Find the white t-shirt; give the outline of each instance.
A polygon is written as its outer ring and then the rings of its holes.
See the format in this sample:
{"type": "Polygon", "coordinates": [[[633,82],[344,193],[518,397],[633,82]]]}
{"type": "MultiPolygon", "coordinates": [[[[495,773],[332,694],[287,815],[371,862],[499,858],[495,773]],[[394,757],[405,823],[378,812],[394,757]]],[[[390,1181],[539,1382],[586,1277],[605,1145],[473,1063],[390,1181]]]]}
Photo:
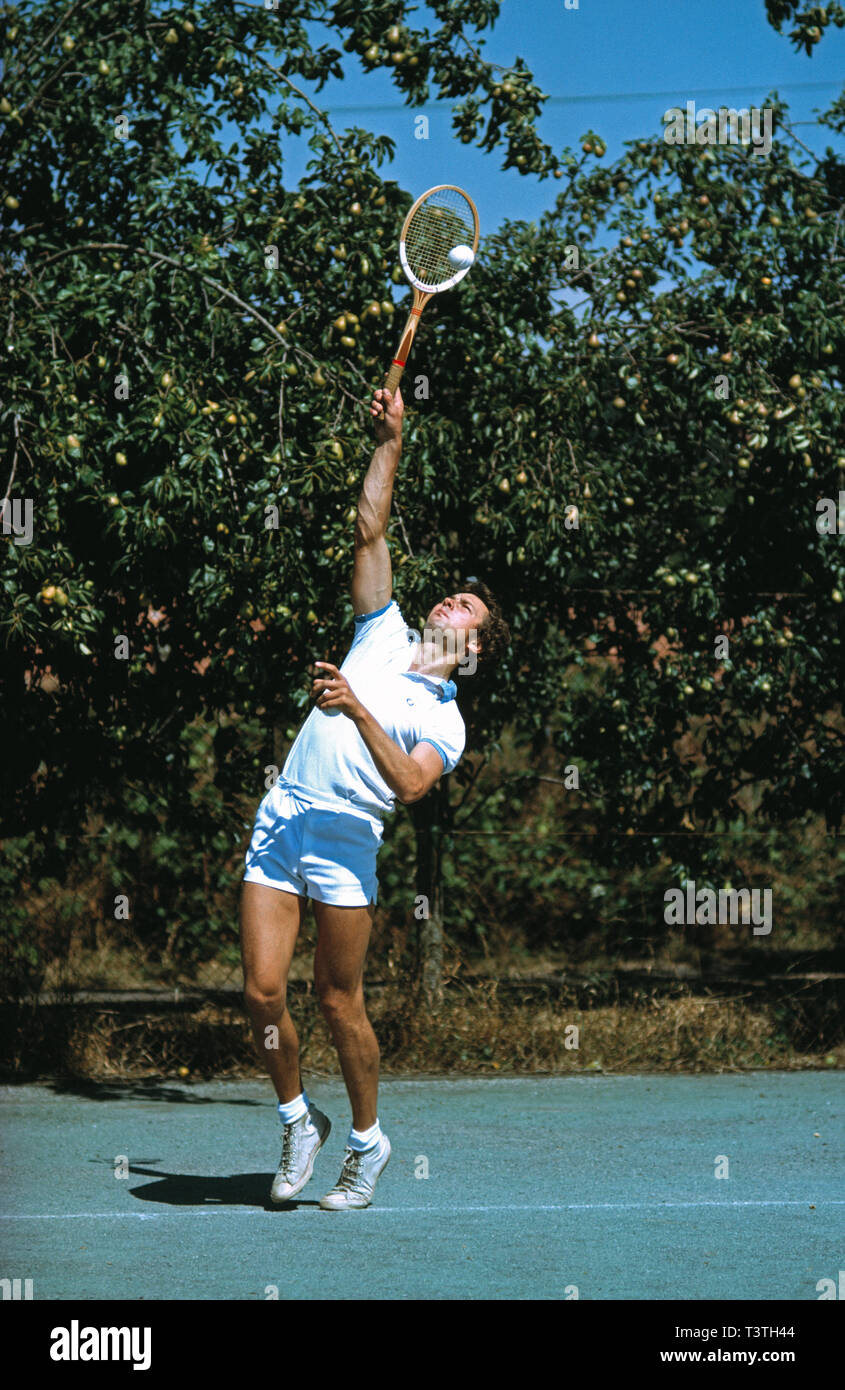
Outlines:
{"type": "MultiPolygon", "coordinates": [[[[445,774],[455,769],[465,748],[465,725],[455,702],[455,683],[408,670],[414,641],[394,599],[381,610],[355,618],[355,635],[350,649],[340,669],[359,701],[400,748],[408,754],[420,741],[431,743],[442,757],[445,774]]],[[[355,723],[340,710],[314,708],[309,713],[290,750],[279,783],[291,786],[320,803],[378,820],[395,809],[395,794],[384,781],[355,723]]]]}

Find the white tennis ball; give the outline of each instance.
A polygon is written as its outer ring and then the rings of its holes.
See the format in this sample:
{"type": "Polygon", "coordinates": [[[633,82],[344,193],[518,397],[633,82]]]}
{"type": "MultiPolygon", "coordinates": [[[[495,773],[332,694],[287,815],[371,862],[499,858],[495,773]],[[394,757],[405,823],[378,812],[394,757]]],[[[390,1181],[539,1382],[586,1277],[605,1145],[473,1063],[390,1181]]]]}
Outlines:
{"type": "Polygon", "coordinates": [[[474,261],[474,251],[467,245],[460,244],[449,250],[448,257],[451,263],[458,269],[463,269],[472,265],[474,261]]]}

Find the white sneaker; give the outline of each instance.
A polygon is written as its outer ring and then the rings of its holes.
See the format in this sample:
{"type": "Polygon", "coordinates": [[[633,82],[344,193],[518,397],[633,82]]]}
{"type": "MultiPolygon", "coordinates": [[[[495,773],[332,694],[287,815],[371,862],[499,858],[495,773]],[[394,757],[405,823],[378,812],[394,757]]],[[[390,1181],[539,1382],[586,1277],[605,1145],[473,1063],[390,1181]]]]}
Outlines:
{"type": "Polygon", "coordinates": [[[315,1158],[319,1150],[330,1134],[332,1122],[312,1104],[309,1110],[303,1117],[283,1127],[281,1161],[271,1189],[271,1201],[281,1203],[289,1200],[300,1192],[311,1178],[315,1158]]]}
{"type": "Polygon", "coordinates": [[[320,1200],[319,1206],[325,1210],[344,1210],[367,1207],[371,1202],[376,1182],[389,1160],[391,1147],[386,1135],[382,1135],[380,1146],[371,1152],[358,1152],[347,1146],[341,1175],[336,1186],[320,1200]]]}

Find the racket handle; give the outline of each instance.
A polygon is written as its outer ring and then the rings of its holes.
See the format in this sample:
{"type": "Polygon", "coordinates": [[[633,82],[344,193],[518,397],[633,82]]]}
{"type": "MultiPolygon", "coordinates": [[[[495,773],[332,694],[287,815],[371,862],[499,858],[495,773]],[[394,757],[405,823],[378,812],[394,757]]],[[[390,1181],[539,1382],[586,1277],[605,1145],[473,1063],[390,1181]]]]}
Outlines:
{"type": "Polygon", "coordinates": [[[400,344],[389,370],[385,378],[384,387],[392,393],[396,390],[402,377],[416,332],[422,308],[415,306],[410,312],[405,326],[400,344]]]}
{"type": "Polygon", "coordinates": [[[385,377],[384,384],[384,388],[393,394],[399,385],[404,371],[404,366],[395,361],[385,377]]]}

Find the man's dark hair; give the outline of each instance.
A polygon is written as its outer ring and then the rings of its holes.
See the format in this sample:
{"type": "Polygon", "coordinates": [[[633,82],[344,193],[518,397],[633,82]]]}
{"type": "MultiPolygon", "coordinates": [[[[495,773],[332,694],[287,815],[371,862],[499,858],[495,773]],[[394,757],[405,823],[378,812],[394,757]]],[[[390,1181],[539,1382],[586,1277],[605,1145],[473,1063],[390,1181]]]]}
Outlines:
{"type": "Polygon", "coordinates": [[[478,631],[480,642],[480,649],[477,659],[477,674],[483,673],[489,678],[496,666],[511,644],[511,636],[509,627],[503,616],[500,606],[495,596],[484,582],[474,578],[465,582],[461,591],[474,594],[484,603],[488,610],[489,616],[485,618],[478,631]]]}

